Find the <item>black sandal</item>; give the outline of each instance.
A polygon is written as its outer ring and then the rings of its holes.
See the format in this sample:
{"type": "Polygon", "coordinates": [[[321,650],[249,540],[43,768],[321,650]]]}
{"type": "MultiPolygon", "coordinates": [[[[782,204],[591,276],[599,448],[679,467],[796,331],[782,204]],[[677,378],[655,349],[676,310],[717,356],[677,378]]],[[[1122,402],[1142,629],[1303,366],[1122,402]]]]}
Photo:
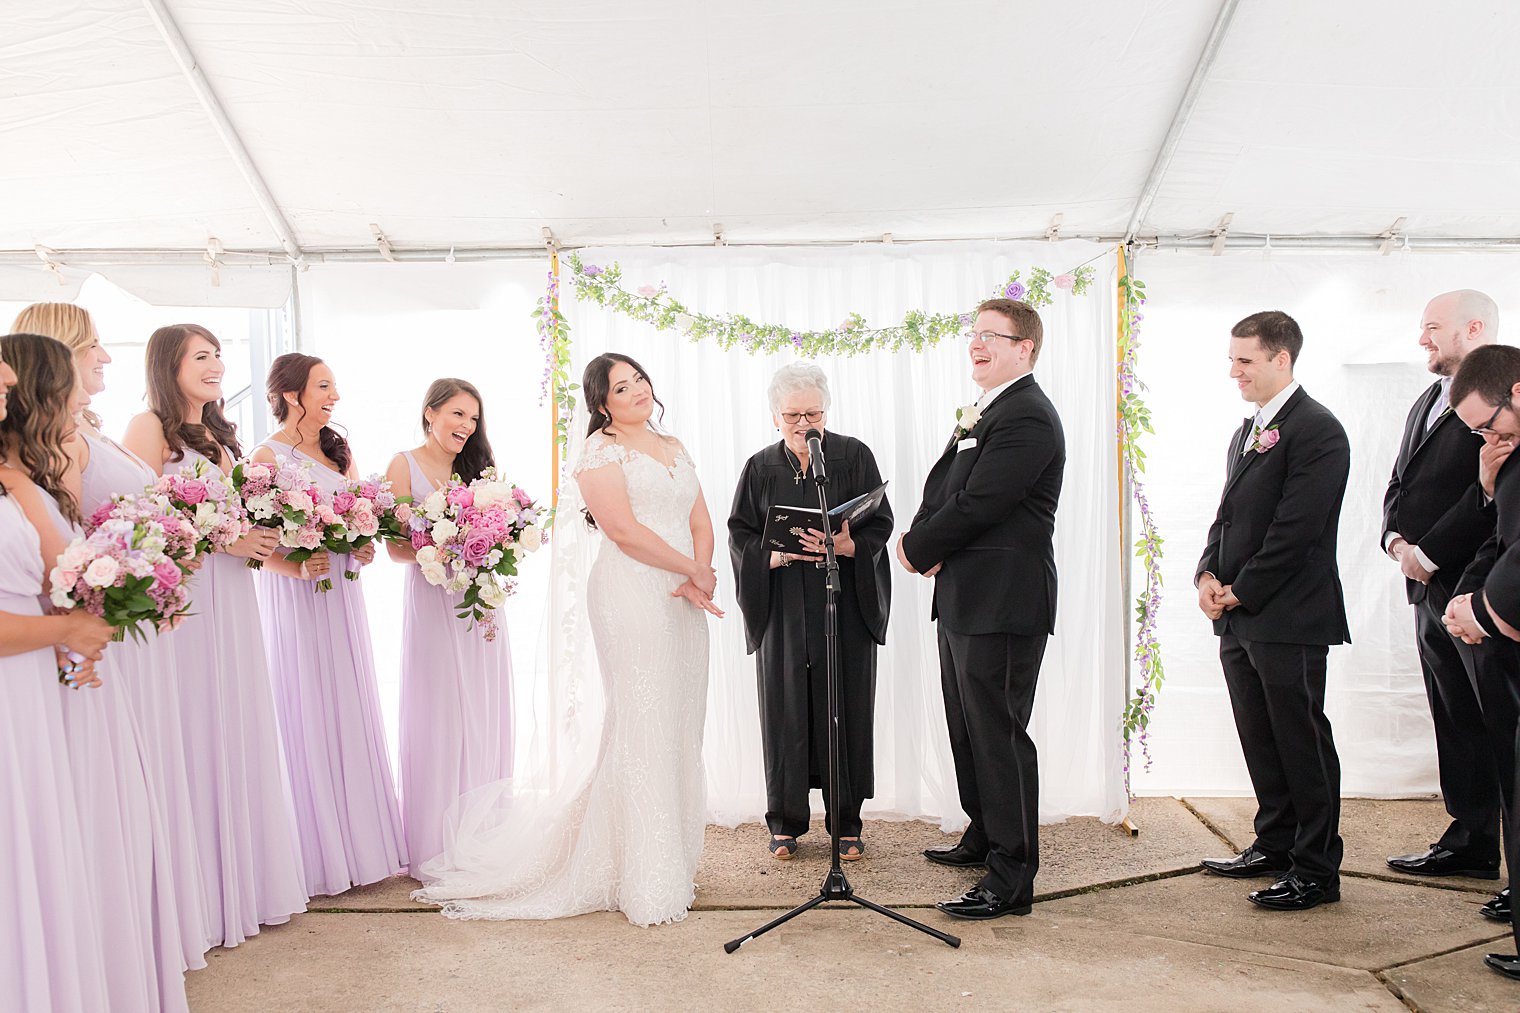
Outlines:
{"type": "Polygon", "coordinates": [[[795,856],[797,849],[797,841],[796,837],[787,836],[778,838],[773,836],[768,843],[768,849],[773,857],[780,861],[788,861],[795,856]],[[784,848],[786,853],[780,853],[784,848]]]}
{"type": "Polygon", "coordinates": [[[863,839],[858,838],[840,838],[840,860],[845,861],[857,861],[863,859],[864,855],[863,839]]]}

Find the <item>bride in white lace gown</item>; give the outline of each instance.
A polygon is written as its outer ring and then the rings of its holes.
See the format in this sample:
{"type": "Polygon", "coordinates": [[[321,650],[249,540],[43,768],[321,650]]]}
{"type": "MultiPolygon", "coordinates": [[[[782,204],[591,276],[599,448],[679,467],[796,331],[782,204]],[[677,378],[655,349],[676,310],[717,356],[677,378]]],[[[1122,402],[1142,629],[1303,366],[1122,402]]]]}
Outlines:
{"type": "MultiPolygon", "coordinates": [[[[705,826],[705,785],[701,758],[708,672],[706,613],[723,616],[711,599],[717,579],[711,566],[714,532],[692,462],[679,442],[649,427],[657,399],[643,370],[628,357],[609,353],[588,363],[582,385],[591,417],[590,432],[573,473],[589,517],[605,537],[585,582],[584,604],[600,669],[605,708],[597,752],[587,776],[545,793],[503,782],[469,794],[451,810],[443,854],[423,865],[418,876],[428,885],[413,896],[442,905],[446,916],[468,919],[540,919],[619,909],[636,925],[681,921],[691,905],[705,826]]],[[[566,695],[573,714],[579,693],[572,687],[566,695]]],[[[576,636],[573,625],[560,635],[576,636]]]]}

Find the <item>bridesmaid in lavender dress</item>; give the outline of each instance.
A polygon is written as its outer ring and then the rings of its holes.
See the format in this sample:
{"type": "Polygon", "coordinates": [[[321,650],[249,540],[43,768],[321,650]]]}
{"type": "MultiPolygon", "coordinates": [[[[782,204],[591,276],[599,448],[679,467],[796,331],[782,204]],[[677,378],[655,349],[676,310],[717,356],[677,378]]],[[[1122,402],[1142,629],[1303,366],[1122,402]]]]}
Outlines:
{"type": "MultiPolygon", "coordinates": [[[[166,639],[180,675],[181,728],[206,913],[207,944],[234,947],[259,931],[260,924],[281,924],[306,907],[289,792],[280,758],[278,732],[248,558],[267,558],[277,538],[270,530],[256,528],[227,552],[212,555],[191,579],[192,614],[166,639]]],[[[158,473],[201,467],[228,471],[239,451],[236,430],[222,412],[220,345],[210,331],[197,325],[175,325],[155,330],[146,347],[147,397],[151,410],[132,419],[124,441],[128,449],[158,473]]]]}
{"type": "MultiPolygon", "coordinates": [[[[510,645],[503,625],[491,643],[457,618],[456,595],[427,583],[415,563],[416,553],[408,546],[387,543],[391,558],[406,565],[402,631],[400,747],[402,805],[407,847],[414,868],[443,851],[444,812],[465,792],[511,776],[513,759],[512,678],[510,645]]],[[[422,416],[424,444],[394,457],[386,473],[398,497],[411,496],[419,503],[455,475],[468,483],[495,462],[485,429],[482,399],[474,386],[460,379],[439,379],[427,389],[422,416]]]]}
{"type": "MultiPolygon", "coordinates": [[[[74,797],[71,767],[63,729],[55,643],[86,658],[86,670],[73,676],[77,685],[94,681],[93,669],[112,633],[109,625],[83,612],[44,616],[41,603],[44,575],[40,535],[20,503],[24,497],[43,524],[41,498],[26,475],[10,466],[11,454],[0,444],[0,681],[5,703],[0,708],[0,855],[0,895],[6,898],[6,916],[0,923],[0,1009],[15,1010],[93,1011],[108,1008],[99,911],[80,871],[85,868],[85,846],[74,797]]],[[[16,383],[16,374],[0,360],[0,424],[5,420],[9,389],[16,383]]]]}
{"type": "MultiPolygon", "coordinates": [[[[396,875],[408,866],[402,828],[381,713],[362,584],[343,576],[374,560],[373,543],[350,556],[317,555],[301,565],[273,557],[259,576],[258,590],[287,766],[294,795],[307,892],[313,896],[337,894],[396,875]],[[331,577],[332,590],[319,593],[311,581],[324,575],[331,577]]],[[[271,409],[281,428],[253,452],[252,459],[274,465],[279,457],[310,463],[313,482],[330,493],[341,490],[357,477],[350,446],[328,423],[339,396],[331,370],[318,358],[291,352],[272,362],[266,386],[271,409]]]]}
{"type": "MultiPolygon", "coordinates": [[[[150,780],[168,832],[168,887],[173,894],[185,970],[205,968],[204,952],[208,949],[205,902],[198,860],[185,754],[181,732],[180,677],[168,639],[150,634],[143,640],[129,639],[111,649],[111,663],[129,697],[141,732],[150,780]]],[[[100,431],[100,419],[87,408],[79,418],[78,436],[70,445],[70,455],[82,472],[80,512],[87,517],[113,496],[140,493],[158,477],[149,466],[100,431]]],[[[83,391],[92,398],[104,390],[104,367],[111,362],[88,311],[69,303],[41,303],[27,307],[16,319],[14,330],[53,336],[71,348],[83,391]]]]}
{"type": "MultiPolygon", "coordinates": [[[[147,775],[148,765],[140,733],[120,673],[106,657],[96,664],[100,684],[82,692],[61,687],[64,741],[68,750],[81,836],[87,844],[83,877],[96,903],[102,935],[106,982],[111,1008],[134,1010],[185,1010],[183,954],[169,873],[168,835],[147,775]]],[[[0,356],[19,378],[8,400],[7,418],[0,425],[7,453],[37,486],[44,515],[29,517],[41,540],[43,569],[49,571],[69,540],[81,533],[78,475],[65,449],[75,430],[74,418],[89,401],[79,386],[69,348],[51,337],[14,333],[0,339],[0,356]]]]}

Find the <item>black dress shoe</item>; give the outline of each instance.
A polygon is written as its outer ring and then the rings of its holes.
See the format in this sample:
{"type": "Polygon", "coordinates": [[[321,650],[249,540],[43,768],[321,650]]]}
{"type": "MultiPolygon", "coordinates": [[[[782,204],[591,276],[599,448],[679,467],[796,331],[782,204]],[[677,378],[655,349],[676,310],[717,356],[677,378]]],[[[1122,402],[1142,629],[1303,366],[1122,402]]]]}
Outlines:
{"type": "Polygon", "coordinates": [[[987,851],[974,851],[961,843],[949,849],[927,849],[923,851],[924,857],[935,863],[952,867],[965,867],[982,866],[986,865],[987,851]]]}
{"type": "Polygon", "coordinates": [[[1217,875],[1233,878],[1271,877],[1275,880],[1289,872],[1290,863],[1287,859],[1272,857],[1261,851],[1253,845],[1233,859],[1225,860],[1205,859],[1200,864],[1204,869],[1217,875]]]}
{"type": "Polygon", "coordinates": [[[1499,878],[1499,860],[1476,861],[1437,845],[1432,845],[1426,853],[1392,857],[1385,860],[1388,866],[1398,871],[1411,874],[1429,876],[1466,876],[1480,879],[1495,880],[1499,878]]]}
{"type": "Polygon", "coordinates": [[[956,900],[937,903],[938,910],[954,917],[972,920],[987,920],[1009,915],[1026,915],[1031,912],[1032,904],[1003,900],[984,887],[976,886],[956,900]]]}
{"type": "Polygon", "coordinates": [[[1520,980],[1520,956],[1505,954],[1488,953],[1484,959],[1485,965],[1501,974],[1512,979],[1520,980]]]}
{"type": "Polygon", "coordinates": [[[1340,901],[1340,893],[1338,879],[1322,882],[1311,880],[1295,875],[1289,875],[1267,888],[1251,892],[1246,899],[1259,906],[1274,910],[1298,911],[1310,909],[1320,904],[1340,901]]]}
{"type": "Polygon", "coordinates": [[[1504,890],[1480,907],[1480,914],[1487,919],[1507,924],[1512,922],[1512,913],[1509,887],[1504,890]]]}

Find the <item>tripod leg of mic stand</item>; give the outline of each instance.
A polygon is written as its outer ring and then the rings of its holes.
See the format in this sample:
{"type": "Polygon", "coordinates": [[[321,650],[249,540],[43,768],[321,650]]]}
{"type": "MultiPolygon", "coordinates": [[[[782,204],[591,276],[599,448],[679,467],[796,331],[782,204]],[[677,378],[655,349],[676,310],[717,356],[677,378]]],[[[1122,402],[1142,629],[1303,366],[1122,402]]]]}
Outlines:
{"type": "Polygon", "coordinates": [[[904,925],[914,928],[943,942],[954,948],[959,948],[961,944],[961,938],[941,931],[910,918],[896,911],[874,903],[853,893],[848,899],[868,909],[893,919],[904,925]]]}
{"type": "Polygon", "coordinates": [[[826,894],[822,893],[812,899],[741,937],[723,944],[725,952],[731,954],[735,952],[745,943],[781,925],[800,914],[822,903],[828,898],[826,894]]]}

